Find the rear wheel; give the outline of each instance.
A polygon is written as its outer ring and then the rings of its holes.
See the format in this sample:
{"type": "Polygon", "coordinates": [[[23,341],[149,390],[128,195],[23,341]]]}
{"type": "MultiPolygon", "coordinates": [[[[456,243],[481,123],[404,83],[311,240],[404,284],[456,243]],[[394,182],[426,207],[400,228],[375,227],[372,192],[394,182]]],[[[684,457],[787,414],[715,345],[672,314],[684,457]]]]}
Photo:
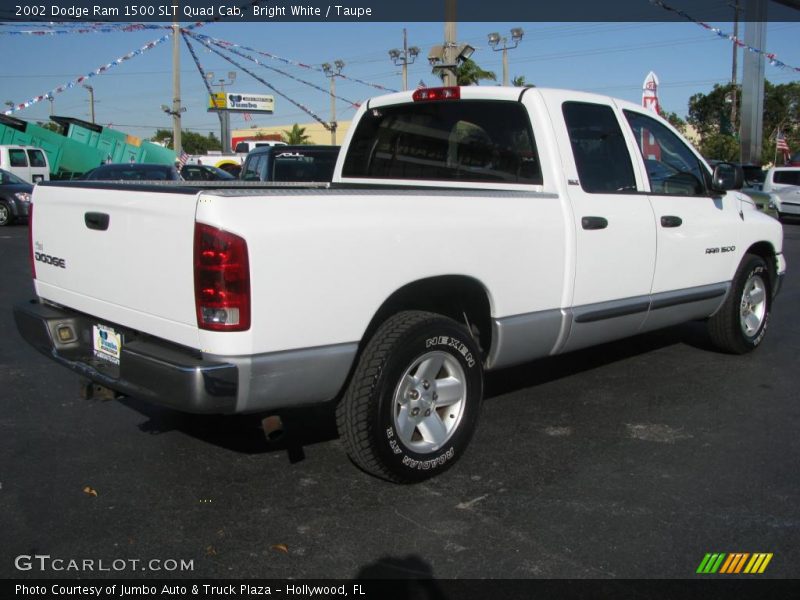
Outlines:
{"type": "Polygon", "coordinates": [[[6,202],[0,200],[0,226],[4,226],[12,224],[13,220],[13,216],[11,212],[10,208],[6,202]]]}
{"type": "Polygon", "coordinates": [[[454,321],[436,314],[418,311],[405,311],[395,315],[382,324],[368,343],[361,356],[351,383],[337,410],[337,425],[350,459],[369,474],[400,483],[410,483],[425,480],[449,468],[463,454],[475,428],[481,403],[483,379],[479,350],[466,328],[454,321]]]}
{"type": "Polygon", "coordinates": [[[724,351],[737,354],[743,354],[756,348],[762,341],[767,329],[771,307],[771,295],[770,276],[766,262],[759,255],[746,254],[738,269],[727,297],[723,305],[709,321],[709,333],[715,346],[724,351]]]}

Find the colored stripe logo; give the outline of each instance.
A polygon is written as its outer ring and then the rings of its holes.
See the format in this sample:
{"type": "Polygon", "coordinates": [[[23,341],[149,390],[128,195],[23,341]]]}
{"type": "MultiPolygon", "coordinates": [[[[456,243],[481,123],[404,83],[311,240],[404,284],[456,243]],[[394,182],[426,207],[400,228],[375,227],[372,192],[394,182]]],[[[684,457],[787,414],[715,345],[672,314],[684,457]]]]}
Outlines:
{"type": "Polygon", "coordinates": [[[773,557],[773,553],[706,553],[696,571],[699,574],[763,574],[773,557]]]}

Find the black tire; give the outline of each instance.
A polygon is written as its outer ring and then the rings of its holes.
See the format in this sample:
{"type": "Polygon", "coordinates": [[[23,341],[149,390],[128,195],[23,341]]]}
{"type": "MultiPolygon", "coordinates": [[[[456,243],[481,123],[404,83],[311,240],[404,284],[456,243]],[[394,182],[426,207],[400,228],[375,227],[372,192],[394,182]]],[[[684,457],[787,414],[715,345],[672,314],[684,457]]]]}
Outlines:
{"type": "Polygon", "coordinates": [[[727,296],[721,308],[709,319],[708,328],[712,342],[720,350],[735,354],[743,354],[753,350],[762,342],[768,326],[772,301],[772,290],[770,272],[764,259],[757,255],[746,254],[738,268],[727,296]],[[752,315],[752,321],[748,327],[745,316],[752,315]],[[760,298],[763,293],[763,305],[759,302],[755,302],[754,298],[760,298]]]}
{"type": "Polygon", "coordinates": [[[369,474],[398,483],[416,483],[437,475],[453,465],[463,454],[473,434],[480,411],[483,389],[483,372],[479,349],[465,327],[453,320],[437,314],[418,311],[405,311],[394,315],[382,324],[371,338],[360,357],[351,382],[337,409],[337,427],[349,456],[354,463],[369,474]]]}
{"type": "Polygon", "coordinates": [[[4,201],[0,201],[0,227],[10,225],[14,222],[13,214],[9,205],[4,201]]]}

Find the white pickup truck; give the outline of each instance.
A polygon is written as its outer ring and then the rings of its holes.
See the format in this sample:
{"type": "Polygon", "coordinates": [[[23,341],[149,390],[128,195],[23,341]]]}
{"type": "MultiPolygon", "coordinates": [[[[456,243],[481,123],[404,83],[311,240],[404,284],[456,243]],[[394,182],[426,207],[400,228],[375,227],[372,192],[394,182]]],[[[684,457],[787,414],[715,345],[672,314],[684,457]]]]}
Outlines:
{"type": "Polygon", "coordinates": [[[18,329],[26,340],[50,358],[104,387],[180,410],[207,413],[265,412],[335,400],[339,430],[351,459],[366,472],[397,482],[417,482],[445,470],[461,456],[474,430],[481,404],[484,372],[696,319],[708,319],[711,340],[722,350],[741,354],[758,346],[767,328],[771,306],[785,271],[780,223],[758,211],[741,192],[742,171],[723,163],[711,171],[704,160],[666,121],[637,105],[593,94],[534,88],[463,87],[424,89],[375,98],[363,104],[342,148],[331,186],[193,186],[183,183],[155,185],[105,182],[44,183],[36,186],[30,242],[37,300],[14,308],[18,329]]]}

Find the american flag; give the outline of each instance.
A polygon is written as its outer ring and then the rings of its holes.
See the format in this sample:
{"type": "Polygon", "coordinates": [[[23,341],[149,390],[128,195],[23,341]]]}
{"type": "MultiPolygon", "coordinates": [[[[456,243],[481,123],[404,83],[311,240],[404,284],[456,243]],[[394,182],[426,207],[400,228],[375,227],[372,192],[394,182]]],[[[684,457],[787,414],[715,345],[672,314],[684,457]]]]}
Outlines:
{"type": "Polygon", "coordinates": [[[189,154],[184,151],[183,150],[181,154],[179,157],[176,162],[178,163],[177,165],[179,170],[183,168],[184,164],[185,165],[189,158],[189,154]]]}
{"type": "Polygon", "coordinates": [[[417,86],[417,89],[423,89],[427,87],[425,83],[421,78],[417,86]]]}
{"type": "Polygon", "coordinates": [[[788,144],[782,132],[778,132],[776,139],[776,150],[781,152],[786,155],[788,155],[790,151],[788,144]]]}
{"type": "Polygon", "coordinates": [[[244,112],[243,115],[244,121],[250,121],[252,120],[252,116],[250,113],[246,112],[244,112]]]}

